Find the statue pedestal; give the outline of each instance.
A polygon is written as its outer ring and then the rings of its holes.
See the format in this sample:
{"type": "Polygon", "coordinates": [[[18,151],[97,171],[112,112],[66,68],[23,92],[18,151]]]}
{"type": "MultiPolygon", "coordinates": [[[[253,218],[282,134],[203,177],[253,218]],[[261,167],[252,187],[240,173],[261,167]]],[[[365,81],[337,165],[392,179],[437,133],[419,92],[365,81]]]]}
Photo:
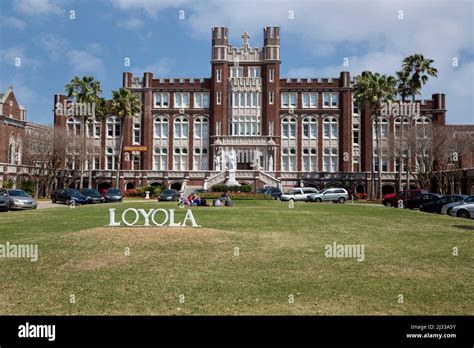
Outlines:
{"type": "Polygon", "coordinates": [[[240,184],[236,181],[235,176],[235,170],[229,170],[228,174],[228,180],[226,181],[226,185],[229,186],[240,186],[240,184]]]}

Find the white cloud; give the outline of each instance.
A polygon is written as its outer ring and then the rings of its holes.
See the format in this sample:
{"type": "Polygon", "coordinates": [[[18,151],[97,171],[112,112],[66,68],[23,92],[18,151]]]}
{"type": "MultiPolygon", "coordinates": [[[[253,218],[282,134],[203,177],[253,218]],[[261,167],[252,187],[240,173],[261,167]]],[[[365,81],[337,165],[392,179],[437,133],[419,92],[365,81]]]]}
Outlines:
{"type": "Polygon", "coordinates": [[[13,8],[18,12],[22,14],[39,16],[37,15],[49,15],[53,14],[56,15],[60,15],[64,13],[64,12],[60,5],[64,1],[52,0],[15,0],[13,3],[13,8]]]}
{"type": "Polygon", "coordinates": [[[171,7],[181,7],[186,4],[191,3],[191,0],[109,0],[113,5],[121,10],[127,11],[134,10],[142,10],[146,12],[150,16],[155,17],[158,11],[171,7]]]}
{"type": "Polygon", "coordinates": [[[54,34],[48,33],[44,33],[40,35],[38,43],[50,56],[53,61],[56,61],[63,56],[67,49],[69,44],[67,40],[58,36],[54,34]]]}
{"type": "Polygon", "coordinates": [[[144,23],[142,19],[135,17],[130,18],[125,20],[120,20],[117,22],[117,26],[128,30],[132,30],[132,31],[141,29],[144,27],[144,23]]]}
{"type": "Polygon", "coordinates": [[[69,50],[66,54],[69,63],[73,70],[74,74],[88,74],[93,75],[97,79],[104,79],[105,75],[105,67],[103,61],[99,58],[89,52],[81,50],[69,50]]]}
{"type": "Polygon", "coordinates": [[[0,27],[8,28],[12,28],[18,30],[24,30],[26,26],[26,23],[22,20],[15,17],[12,17],[0,16],[0,27]]]}
{"type": "MultiPolygon", "coordinates": [[[[162,58],[154,62],[145,66],[141,67],[132,68],[131,71],[135,76],[143,76],[143,72],[150,72],[154,74],[154,78],[160,78],[170,73],[175,62],[173,59],[167,58],[162,58]]],[[[133,65],[133,60],[132,63],[133,65]]]]}

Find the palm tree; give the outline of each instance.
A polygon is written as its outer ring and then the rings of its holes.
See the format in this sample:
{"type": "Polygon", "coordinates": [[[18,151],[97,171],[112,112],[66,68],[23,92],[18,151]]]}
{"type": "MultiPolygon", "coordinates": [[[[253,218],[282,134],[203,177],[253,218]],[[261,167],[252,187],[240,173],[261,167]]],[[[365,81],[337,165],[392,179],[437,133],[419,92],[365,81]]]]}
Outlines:
{"type": "MultiPolygon", "coordinates": [[[[437,77],[438,70],[432,66],[434,60],[426,58],[421,54],[414,54],[407,57],[403,60],[402,71],[403,76],[406,78],[406,83],[405,88],[407,95],[412,97],[412,101],[415,102],[416,95],[421,94],[421,89],[424,84],[426,84],[430,76],[437,77]]],[[[406,189],[410,189],[410,175],[411,155],[410,146],[408,149],[408,161],[406,177],[406,189]]]]}
{"type": "MultiPolygon", "coordinates": [[[[95,107],[94,113],[102,113],[100,109],[102,104],[101,99],[101,95],[102,91],[100,82],[96,80],[91,76],[83,76],[81,79],[79,76],[75,76],[70,83],[66,85],[67,99],[77,103],[81,103],[83,106],[82,110],[90,110],[89,106],[95,107]]],[[[86,113],[82,115],[82,132],[83,138],[81,156],[81,167],[80,188],[83,189],[84,175],[84,170],[86,146],[86,126],[89,121],[92,121],[93,116],[86,113]]],[[[89,188],[91,184],[89,180],[89,188]]]]}
{"type": "Polygon", "coordinates": [[[120,187],[119,186],[119,181],[121,165],[122,155],[123,139],[124,137],[123,126],[126,119],[140,112],[142,106],[140,98],[128,90],[129,89],[122,88],[112,91],[112,98],[110,104],[110,112],[119,118],[121,122],[121,127],[120,138],[118,146],[118,153],[116,167],[116,188],[120,187]]]}
{"type": "MultiPolygon", "coordinates": [[[[402,181],[402,171],[404,162],[403,157],[404,149],[403,147],[405,139],[404,138],[404,125],[405,115],[398,115],[401,117],[400,122],[401,120],[401,125],[399,137],[398,151],[398,159],[399,163],[398,170],[397,191],[401,191],[402,181]]],[[[405,71],[401,70],[396,72],[397,78],[397,88],[399,96],[400,96],[403,104],[406,100],[410,93],[410,88],[408,84],[408,75],[405,71]]]]}
{"type": "MultiPolygon", "coordinates": [[[[387,75],[382,75],[378,73],[364,72],[356,78],[356,83],[354,84],[353,91],[355,102],[360,108],[368,108],[371,116],[371,122],[372,128],[375,120],[376,133],[375,131],[378,165],[378,181],[377,198],[380,199],[382,194],[382,156],[381,147],[380,124],[380,113],[383,103],[394,100],[397,92],[396,80],[393,76],[387,75]]],[[[373,165],[371,167],[371,187],[371,198],[372,200],[375,189],[375,177],[373,165]]],[[[373,151],[371,155],[373,156],[373,151]]]]}

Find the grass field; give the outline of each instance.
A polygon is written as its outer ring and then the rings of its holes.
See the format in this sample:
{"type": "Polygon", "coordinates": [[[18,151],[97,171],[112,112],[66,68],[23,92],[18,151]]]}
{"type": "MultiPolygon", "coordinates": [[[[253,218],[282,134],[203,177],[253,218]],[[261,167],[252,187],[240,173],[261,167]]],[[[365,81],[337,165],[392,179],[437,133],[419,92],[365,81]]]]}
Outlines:
{"type": "MultiPolygon", "coordinates": [[[[109,221],[108,208],[115,207],[118,213],[129,207],[140,208],[162,207],[175,208],[175,204],[130,202],[114,205],[83,206],[75,209],[57,208],[0,214],[0,243],[38,244],[39,258],[37,262],[24,259],[0,258],[0,314],[142,314],[146,315],[223,314],[397,315],[474,314],[474,221],[377,206],[297,203],[294,209],[289,209],[287,204],[275,201],[236,201],[233,208],[193,208],[194,217],[203,228],[116,228],[104,227],[109,221]],[[325,245],[334,243],[342,244],[364,244],[366,257],[362,263],[353,258],[325,258],[325,245]],[[459,255],[453,256],[453,247],[458,247],[459,255]],[[398,303],[402,294],[404,303],[398,303]],[[71,303],[72,294],[76,303],[71,303]]],[[[178,220],[184,216],[184,211],[176,209],[178,220]]]]}

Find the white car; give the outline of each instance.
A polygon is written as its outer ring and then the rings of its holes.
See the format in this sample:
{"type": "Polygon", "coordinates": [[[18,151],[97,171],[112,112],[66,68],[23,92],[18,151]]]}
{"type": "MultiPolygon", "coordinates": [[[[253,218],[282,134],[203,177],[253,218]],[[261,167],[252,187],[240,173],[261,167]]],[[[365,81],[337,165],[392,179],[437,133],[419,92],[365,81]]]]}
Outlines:
{"type": "Polygon", "coordinates": [[[470,196],[461,201],[447,204],[443,206],[442,205],[441,214],[448,215],[450,214],[451,209],[457,206],[462,205],[474,203],[474,196],[470,196]]]}
{"type": "Polygon", "coordinates": [[[305,187],[301,188],[294,188],[285,193],[282,194],[280,198],[281,201],[306,201],[309,195],[317,193],[319,191],[315,188],[309,187],[305,187]]]}
{"type": "Polygon", "coordinates": [[[459,205],[451,209],[449,213],[450,216],[453,216],[465,218],[474,218],[474,203],[469,203],[471,204],[465,204],[459,205]]]}

